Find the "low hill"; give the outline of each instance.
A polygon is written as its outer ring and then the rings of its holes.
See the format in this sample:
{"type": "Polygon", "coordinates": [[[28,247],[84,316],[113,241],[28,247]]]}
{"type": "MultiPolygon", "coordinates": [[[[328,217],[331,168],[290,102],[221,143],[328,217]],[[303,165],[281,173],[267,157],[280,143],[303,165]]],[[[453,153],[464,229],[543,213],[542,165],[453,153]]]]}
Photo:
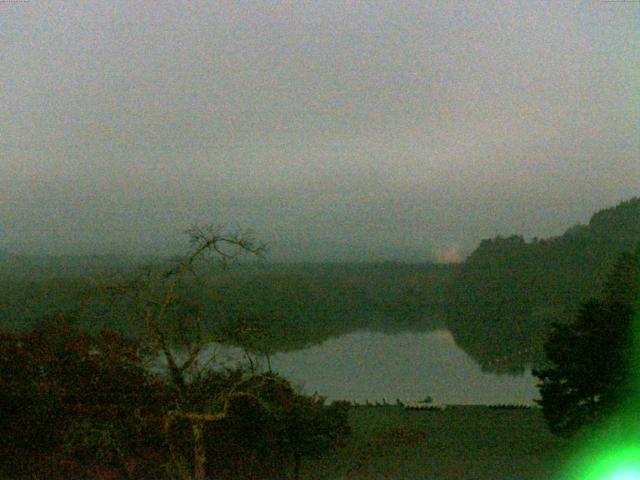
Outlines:
{"type": "MultiPolygon", "coordinates": [[[[181,293],[190,305],[197,307],[208,331],[218,333],[231,327],[235,320],[242,317],[258,322],[262,337],[269,340],[268,351],[280,351],[301,349],[356,330],[368,330],[388,332],[409,331],[427,331],[445,327],[442,313],[446,307],[443,287],[451,271],[451,267],[434,264],[408,264],[396,262],[368,263],[308,263],[286,264],[254,262],[235,265],[224,271],[214,268],[201,272],[196,281],[182,289],[181,293]]],[[[96,295],[87,298],[82,293],[101,280],[109,281],[112,272],[131,273],[142,263],[117,259],[113,261],[85,259],[39,258],[35,261],[16,258],[13,265],[17,271],[14,275],[11,267],[0,281],[0,317],[4,329],[28,328],[40,319],[59,311],[81,312],[77,320],[79,325],[92,329],[104,327],[114,328],[129,334],[140,334],[139,323],[129,319],[133,307],[96,295]],[[25,273],[32,269],[39,274],[30,279],[25,273]]]]}
{"type": "Polygon", "coordinates": [[[483,241],[456,271],[447,294],[450,304],[447,323],[459,345],[476,359],[486,369],[497,371],[519,371],[528,363],[542,360],[542,345],[548,333],[551,323],[569,319],[581,302],[601,294],[606,278],[619,254],[634,249],[640,240],[640,198],[634,198],[618,205],[595,213],[588,224],[574,226],[558,237],[527,242],[521,236],[499,237],[483,241]]]}

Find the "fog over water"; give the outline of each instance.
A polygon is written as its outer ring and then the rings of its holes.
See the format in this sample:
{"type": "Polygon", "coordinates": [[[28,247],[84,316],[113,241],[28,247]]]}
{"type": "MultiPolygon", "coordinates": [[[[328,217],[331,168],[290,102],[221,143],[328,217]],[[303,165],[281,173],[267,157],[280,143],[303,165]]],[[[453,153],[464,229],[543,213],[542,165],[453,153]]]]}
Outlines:
{"type": "Polygon", "coordinates": [[[210,222],[250,228],[271,246],[270,258],[281,260],[395,260],[456,259],[482,239],[496,234],[553,235],[640,191],[639,4],[635,2],[461,1],[433,2],[364,2],[122,1],[52,2],[0,2],[0,30],[3,44],[0,69],[0,248],[26,253],[170,253],[181,245],[178,232],[193,223],[210,222]]]}

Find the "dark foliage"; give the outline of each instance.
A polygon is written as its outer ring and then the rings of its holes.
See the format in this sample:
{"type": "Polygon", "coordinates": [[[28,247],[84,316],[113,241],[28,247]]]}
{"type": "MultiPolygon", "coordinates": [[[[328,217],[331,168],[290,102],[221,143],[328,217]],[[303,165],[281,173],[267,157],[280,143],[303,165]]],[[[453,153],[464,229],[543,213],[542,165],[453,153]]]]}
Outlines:
{"type": "Polygon", "coordinates": [[[522,372],[527,364],[537,364],[543,360],[543,346],[553,323],[566,322],[575,316],[581,303],[598,296],[604,289],[607,277],[621,252],[632,250],[640,240],[640,198],[635,198],[594,214],[589,224],[572,227],[561,236],[548,239],[534,239],[528,242],[521,236],[499,237],[483,241],[456,272],[448,293],[450,304],[448,325],[458,344],[487,370],[505,372],[522,372]]]}
{"type": "MultiPolygon", "coordinates": [[[[211,478],[240,479],[262,479],[297,478],[301,463],[305,457],[315,456],[328,449],[338,447],[350,432],[348,421],[348,403],[336,402],[326,406],[323,397],[307,396],[296,393],[289,382],[273,373],[246,376],[239,370],[225,372],[210,372],[190,385],[193,402],[192,409],[203,412],[220,413],[217,419],[205,422],[206,454],[206,470],[211,478]],[[221,391],[227,392],[222,400],[221,391]]],[[[178,422],[171,432],[172,442],[181,455],[186,458],[192,446],[188,422],[178,422]]]]}
{"type": "Polygon", "coordinates": [[[162,464],[163,446],[160,425],[162,388],[148,377],[142,363],[142,352],[136,344],[116,334],[108,332],[93,336],[77,332],[60,318],[43,323],[32,332],[17,334],[1,334],[0,339],[0,415],[0,472],[9,478],[150,478],[162,478],[162,464]]]}
{"type": "MultiPolygon", "coordinates": [[[[225,271],[218,268],[202,268],[197,279],[189,279],[179,291],[182,303],[173,305],[167,314],[175,324],[184,323],[185,313],[196,306],[206,332],[219,335],[232,344],[249,347],[256,354],[294,350],[321,343],[328,338],[365,328],[392,333],[400,331],[427,331],[444,327],[441,312],[447,311],[443,286],[451,274],[449,266],[426,264],[281,264],[261,263],[233,265],[225,271]],[[243,318],[253,337],[251,342],[234,334],[248,331],[234,332],[243,318]]],[[[18,330],[30,328],[40,316],[61,310],[77,312],[77,325],[90,331],[102,325],[130,336],[139,336],[145,333],[139,322],[130,320],[135,307],[120,297],[116,302],[103,292],[88,297],[80,295],[91,286],[101,283],[101,276],[71,277],[72,271],[56,271],[57,275],[34,281],[21,280],[3,269],[0,260],[0,317],[4,329],[18,330]]],[[[176,330],[177,341],[198,340],[191,327],[176,330]]],[[[113,275],[114,279],[128,278],[125,271],[121,276],[113,275]]],[[[131,265],[131,277],[138,273],[131,265]]],[[[19,262],[14,267],[18,272],[22,268],[19,262]]],[[[109,279],[108,271],[101,275],[109,279]]],[[[160,261],[154,268],[161,269],[160,261]]]]}
{"type": "MultiPolygon", "coordinates": [[[[174,477],[170,445],[189,458],[193,447],[193,436],[188,422],[178,423],[167,433],[164,429],[166,415],[175,408],[175,390],[149,373],[144,361],[148,353],[138,343],[111,332],[91,335],[78,331],[69,325],[69,319],[59,317],[43,322],[31,332],[0,334],[0,478],[95,479],[161,479],[174,477]]],[[[277,478],[298,471],[302,458],[336,446],[349,431],[346,406],[342,404],[325,405],[322,398],[304,396],[296,393],[287,381],[274,374],[247,376],[241,370],[223,372],[209,371],[197,376],[187,386],[190,410],[218,415],[219,420],[206,423],[207,470],[212,478],[263,479],[277,478]]]]}
{"type": "Polygon", "coordinates": [[[573,323],[555,325],[544,347],[548,363],[547,368],[533,371],[540,381],[541,406],[551,431],[559,435],[568,436],[576,432],[585,425],[594,423],[608,416],[630,396],[630,377],[633,355],[632,323],[638,291],[638,255],[623,254],[619,258],[606,284],[604,301],[592,300],[583,304],[573,323]]]}

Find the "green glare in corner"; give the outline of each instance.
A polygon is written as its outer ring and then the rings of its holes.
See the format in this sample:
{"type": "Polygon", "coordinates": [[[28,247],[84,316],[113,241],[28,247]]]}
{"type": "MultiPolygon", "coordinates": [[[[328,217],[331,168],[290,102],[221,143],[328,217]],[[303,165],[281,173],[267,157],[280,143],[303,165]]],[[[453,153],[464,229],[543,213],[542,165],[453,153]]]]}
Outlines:
{"type": "Polygon", "coordinates": [[[630,471],[622,471],[617,473],[613,476],[610,478],[613,480],[640,480],[640,475],[637,471],[633,470],[628,470],[630,471]]]}
{"type": "MultiPolygon", "coordinates": [[[[629,390],[629,396],[620,408],[599,431],[578,449],[579,453],[574,458],[561,480],[640,480],[640,297],[635,300],[635,312],[631,325],[631,332],[633,345],[629,359],[632,375],[628,380],[629,390]]],[[[640,244],[634,253],[640,259],[640,244]]],[[[640,286],[640,273],[638,273],[638,280],[636,285],[640,286]]]]}
{"type": "Polygon", "coordinates": [[[592,463],[585,468],[584,474],[576,477],[576,480],[640,480],[640,449],[636,448],[623,448],[614,448],[607,452],[601,452],[599,458],[592,459],[592,463]]]}
{"type": "Polygon", "coordinates": [[[589,442],[587,448],[583,449],[581,454],[576,456],[564,475],[560,479],[565,480],[640,480],[640,444],[636,443],[631,447],[628,442],[621,440],[617,442],[607,441],[607,435],[601,435],[598,441],[589,442]]]}

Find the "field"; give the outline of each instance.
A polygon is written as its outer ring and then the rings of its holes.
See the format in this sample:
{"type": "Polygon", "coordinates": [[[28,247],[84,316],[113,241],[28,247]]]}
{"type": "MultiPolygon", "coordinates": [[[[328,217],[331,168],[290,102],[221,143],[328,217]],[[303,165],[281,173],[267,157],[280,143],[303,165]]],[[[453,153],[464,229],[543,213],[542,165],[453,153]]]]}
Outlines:
{"type": "Polygon", "coordinates": [[[381,407],[358,407],[351,410],[350,419],[353,430],[351,437],[339,451],[306,462],[303,466],[302,479],[355,479],[416,480],[420,479],[451,480],[555,480],[557,468],[566,457],[569,443],[553,436],[547,429],[540,410],[536,408],[525,410],[495,410],[482,406],[451,406],[442,412],[408,411],[396,406],[381,407]]]}

